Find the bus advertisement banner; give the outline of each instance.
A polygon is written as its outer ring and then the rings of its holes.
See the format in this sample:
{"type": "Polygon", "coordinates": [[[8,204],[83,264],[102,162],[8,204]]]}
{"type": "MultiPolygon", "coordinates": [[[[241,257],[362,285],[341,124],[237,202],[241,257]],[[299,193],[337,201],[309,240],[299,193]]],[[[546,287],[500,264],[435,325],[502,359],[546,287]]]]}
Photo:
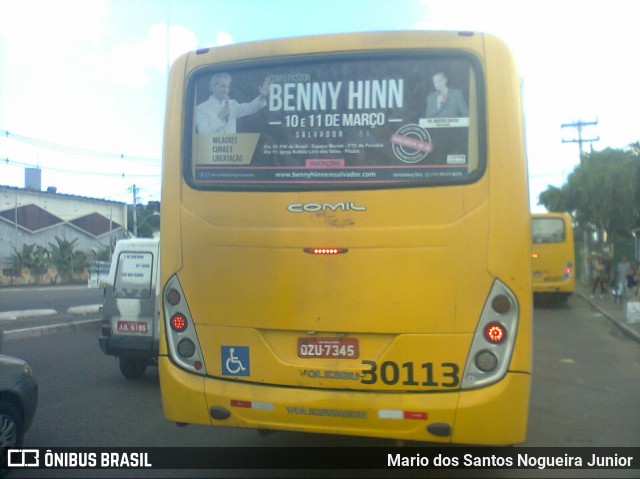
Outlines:
{"type": "Polygon", "coordinates": [[[479,168],[477,121],[478,107],[476,77],[472,62],[467,58],[431,57],[411,55],[390,58],[370,55],[288,65],[262,65],[257,68],[242,68],[201,72],[193,81],[191,122],[187,131],[192,138],[190,156],[192,179],[197,186],[225,185],[334,184],[428,183],[434,180],[467,181],[479,168]]]}

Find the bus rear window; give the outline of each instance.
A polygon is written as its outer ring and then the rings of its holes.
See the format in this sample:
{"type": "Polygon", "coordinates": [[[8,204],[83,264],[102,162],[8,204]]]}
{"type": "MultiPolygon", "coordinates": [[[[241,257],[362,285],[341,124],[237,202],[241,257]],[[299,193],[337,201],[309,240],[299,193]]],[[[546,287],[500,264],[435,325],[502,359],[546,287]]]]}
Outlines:
{"type": "Polygon", "coordinates": [[[533,243],[539,244],[540,243],[561,243],[565,241],[565,227],[564,220],[560,218],[541,218],[537,219],[535,217],[532,221],[532,233],[533,243]]]}
{"type": "Polygon", "coordinates": [[[465,55],[407,54],[401,55],[345,55],[294,63],[267,63],[207,68],[197,71],[188,81],[185,129],[185,175],[189,185],[204,189],[272,189],[295,190],[340,188],[375,188],[467,183],[476,180],[484,171],[483,122],[484,108],[481,70],[473,59],[465,55]]]}

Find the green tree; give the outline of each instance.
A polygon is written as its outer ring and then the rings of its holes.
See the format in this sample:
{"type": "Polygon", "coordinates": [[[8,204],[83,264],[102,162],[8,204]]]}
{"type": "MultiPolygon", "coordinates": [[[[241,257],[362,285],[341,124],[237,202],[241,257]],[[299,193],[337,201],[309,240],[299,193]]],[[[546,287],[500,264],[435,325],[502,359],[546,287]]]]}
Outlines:
{"type": "Polygon", "coordinates": [[[86,266],[87,262],[86,253],[76,250],[77,237],[72,241],[55,236],[56,244],[50,242],[51,252],[51,262],[56,268],[63,281],[68,281],[72,280],[74,271],[80,271],[86,266]]]}
{"type": "Polygon", "coordinates": [[[23,270],[27,269],[33,274],[39,276],[43,275],[46,271],[48,266],[49,253],[43,246],[32,244],[23,244],[20,251],[12,246],[13,254],[9,256],[9,263],[14,275],[19,276],[21,275],[23,270]]]}
{"type": "Polygon", "coordinates": [[[549,185],[547,190],[541,193],[539,197],[539,204],[544,205],[548,211],[553,212],[563,212],[567,211],[565,198],[565,194],[563,190],[554,186],[549,185]]]}
{"type": "Polygon", "coordinates": [[[580,227],[589,230],[605,231],[616,238],[628,238],[631,234],[631,230],[637,222],[640,200],[638,189],[640,185],[640,144],[637,143],[626,149],[614,149],[608,148],[602,151],[589,153],[583,156],[583,160],[569,176],[566,183],[560,188],[551,186],[539,196],[539,202],[550,211],[565,211],[571,213],[580,227]]]}
{"type": "MultiPolygon", "coordinates": [[[[136,209],[137,225],[137,237],[142,238],[149,238],[153,237],[153,232],[160,230],[160,218],[159,214],[160,210],[160,202],[156,201],[151,201],[146,205],[138,204],[136,209]]],[[[133,233],[133,209],[131,206],[128,210],[128,228],[131,233],[133,233]]]]}
{"type": "Polygon", "coordinates": [[[14,275],[20,275],[23,269],[27,269],[31,266],[32,262],[32,255],[36,245],[31,245],[23,244],[20,252],[15,246],[11,246],[14,252],[9,256],[9,263],[14,275]]]}
{"type": "Polygon", "coordinates": [[[32,273],[40,277],[45,274],[48,268],[49,263],[50,255],[49,251],[41,245],[37,245],[34,250],[32,254],[31,266],[30,267],[32,273]]]}

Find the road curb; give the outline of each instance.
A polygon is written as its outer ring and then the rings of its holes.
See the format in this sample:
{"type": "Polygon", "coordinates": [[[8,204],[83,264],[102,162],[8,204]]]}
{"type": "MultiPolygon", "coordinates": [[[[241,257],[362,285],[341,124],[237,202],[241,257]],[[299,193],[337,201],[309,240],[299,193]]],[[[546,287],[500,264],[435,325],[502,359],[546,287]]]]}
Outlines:
{"type": "Polygon", "coordinates": [[[42,317],[58,315],[58,311],[54,309],[35,309],[33,310],[22,310],[14,311],[0,312],[0,321],[7,320],[16,320],[20,318],[42,317]]]}
{"type": "Polygon", "coordinates": [[[67,313],[76,315],[87,314],[94,314],[99,313],[103,305],[102,304],[85,305],[81,306],[77,306],[71,307],[67,309],[67,313]]]}
{"type": "Polygon", "coordinates": [[[101,321],[101,318],[96,318],[92,319],[87,319],[34,327],[4,331],[0,333],[2,341],[13,341],[21,339],[46,336],[62,332],[74,331],[98,325],[101,321]]]}
{"type": "Polygon", "coordinates": [[[613,323],[625,334],[632,339],[639,343],[640,343],[640,334],[628,325],[612,317],[607,311],[596,304],[585,294],[579,291],[577,291],[574,293],[580,297],[598,311],[605,317],[613,323]]]}

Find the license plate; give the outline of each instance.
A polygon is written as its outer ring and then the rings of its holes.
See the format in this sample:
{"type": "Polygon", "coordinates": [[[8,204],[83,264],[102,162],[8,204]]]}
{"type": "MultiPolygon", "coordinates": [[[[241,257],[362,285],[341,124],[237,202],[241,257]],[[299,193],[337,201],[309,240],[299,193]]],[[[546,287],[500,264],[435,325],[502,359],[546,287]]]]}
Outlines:
{"type": "Polygon", "coordinates": [[[116,327],[118,332],[143,333],[148,333],[148,325],[146,322],[124,321],[117,321],[116,327]]]}
{"type": "Polygon", "coordinates": [[[355,359],[359,357],[359,346],[357,338],[316,338],[300,337],[298,340],[298,357],[303,358],[340,358],[355,359]]]}

